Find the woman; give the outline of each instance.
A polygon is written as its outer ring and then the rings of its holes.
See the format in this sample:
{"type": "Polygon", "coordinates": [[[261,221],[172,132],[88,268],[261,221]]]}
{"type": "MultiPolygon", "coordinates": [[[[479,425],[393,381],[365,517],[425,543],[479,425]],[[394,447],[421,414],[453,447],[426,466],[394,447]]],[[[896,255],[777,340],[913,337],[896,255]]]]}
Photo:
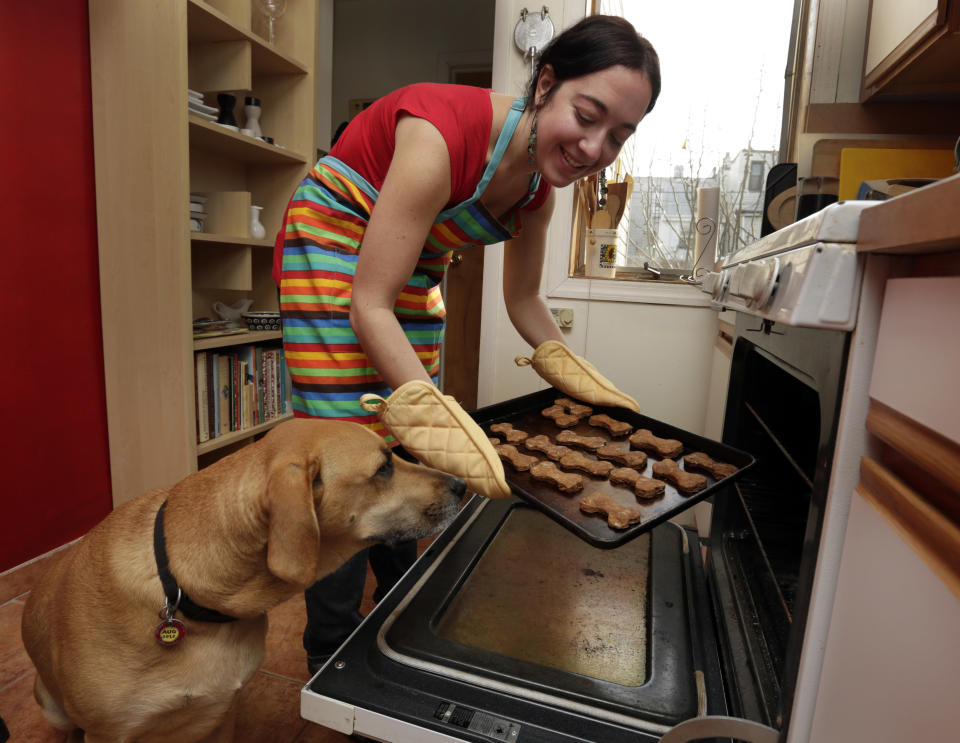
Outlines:
{"type": "MultiPolygon", "coordinates": [[[[591,15],[558,36],[542,53],[525,100],[462,86],[422,84],[405,87],[375,102],[351,122],[329,153],[308,175],[291,200],[275,251],[274,276],[280,286],[285,351],[293,382],[296,415],[343,418],[367,425],[393,441],[391,433],[358,402],[364,392],[386,396],[414,379],[436,383],[444,314],[439,285],[453,249],[505,241],[503,293],[509,318],[522,337],[535,348],[547,341],[564,342],[539,292],[547,229],[555,201],[551,189],[566,186],[613,163],[623,144],[655,102],[660,90],[659,62],[653,47],[623,18],[591,15]]],[[[308,623],[304,641],[311,667],[334,650],[358,622],[366,557],[362,554],[307,591],[308,623]]],[[[377,599],[412,562],[416,546],[408,545],[400,558],[394,553],[387,570],[378,570],[379,559],[369,556],[379,581],[377,599]]]]}

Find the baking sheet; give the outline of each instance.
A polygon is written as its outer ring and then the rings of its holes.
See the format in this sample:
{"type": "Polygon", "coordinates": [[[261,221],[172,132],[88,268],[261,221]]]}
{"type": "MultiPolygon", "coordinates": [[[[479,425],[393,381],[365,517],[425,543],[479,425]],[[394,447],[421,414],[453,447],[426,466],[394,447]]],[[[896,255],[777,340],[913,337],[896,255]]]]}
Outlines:
{"type": "MultiPolygon", "coordinates": [[[[529,473],[515,471],[508,462],[504,464],[506,478],[514,494],[536,507],[589,543],[602,548],[617,547],[684,511],[737,479],[754,464],[754,457],[745,452],[654,419],[622,408],[590,405],[596,415],[604,413],[615,419],[629,423],[636,429],[649,429],[656,437],[678,439],[683,445],[683,452],[675,459],[683,470],[682,456],[696,451],[703,452],[712,458],[739,467],[736,473],[719,481],[702,472],[707,479],[707,488],[692,495],[683,495],[669,483],[665,483],[665,494],[653,500],[639,500],[631,488],[612,484],[606,479],[583,474],[584,486],[580,492],[570,495],[562,493],[546,483],[533,480],[529,473]],[[605,492],[620,504],[639,509],[643,515],[640,522],[625,529],[615,529],[609,526],[605,515],[584,514],[579,507],[580,499],[593,492],[605,492]]],[[[562,429],[540,414],[542,410],[553,405],[555,399],[568,396],[552,388],[473,411],[472,416],[483,430],[505,442],[505,438],[489,432],[489,426],[496,423],[507,422],[531,435],[546,434],[552,439],[564,429],[583,435],[601,435],[629,450],[628,437],[612,438],[606,430],[589,425],[586,418],[573,427],[562,429]]],[[[658,458],[649,454],[645,470],[641,474],[652,478],[652,465],[658,458]]],[[[526,451],[521,445],[517,447],[521,452],[546,459],[542,453],[526,451]]],[[[595,455],[582,451],[589,458],[596,459],[595,455]]]]}

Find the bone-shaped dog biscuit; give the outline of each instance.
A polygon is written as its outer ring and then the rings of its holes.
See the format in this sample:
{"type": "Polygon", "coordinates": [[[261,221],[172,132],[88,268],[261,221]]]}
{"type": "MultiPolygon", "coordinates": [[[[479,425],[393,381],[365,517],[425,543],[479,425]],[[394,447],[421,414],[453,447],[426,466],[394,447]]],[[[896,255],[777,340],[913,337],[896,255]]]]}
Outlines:
{"type": "Polygon", "coordinates": [[[679,440],[671,439],[664,439],[654,436],[650,430],[646,429],[640,429],[630,436],[629,441],[632,446],[643,450],[662,458],[671,458],[677,456],[682,452],[683,446],[679,440]]]}
{"type": "Polygon", "coordinates": [[[681,469],[677,462],[671,459],[654,462],[652,469],[654,477],[665,480],[673,484],[681,494],[693,494],[707,487],[707,479],[703,475],[687,472],[681,469]]]}
{"type": "Polygon", "coordinates": [[[563,493],[574,493],[580,491],[583,487],[584,480],[582,476],[574,473],[562,472],[553,461],[538,461],[529,468],[530,475],[534,480],[546,482],[552,485],[563,493]]]}
{"type": "Polygon", "coordinates": [[[694,470],[706,473],[718,480],[728,477],[737,472],[738,468],[734,465],[712,459],[710,456],[703,452],[695,452],[682,457],[687,470],[694,470]]]}
{"type": "Polygon", "coordinates": [[[570,414],[575,415],[581,419],[590,415],[593,413],[593,408],[579,403],[567,397],[562,397],[554,400],[554,404],[560,406],[570,414]]]}
{"type": "Polygon", "coordinates": [[[590,458],[579,452],[573,452],[563,456],[558,462],[561,468],[565,470],[574,470],[586,472],[588,474],[597,477],[606,477],[613,468],[613,464],[608,461],[600,461],[590,458]]]}
{"type": "Polygon", "coordinates": [[[529,436],[527,432],[517,429],[510,423],[505,422],[490,425],[490,431],[496,434],[503,436],[507,443],[516,444],[521,442],[529,436]]]}
{"type": "Polygon", "coordinates": [[[579,423],[580,419],[578,416],[567,413],[564,408],[558,405],[553,405],[543,410],[541,414],[545,417],[552,419],[557,426],[561,428],[568,428],[579,423]]]}
{"type": "Polygon", "coordinates": [[[612,470],[609,477],[610,483],[618,485],[624,485],[633,489],[637,497],[641,499],[652,499],[661,496],[666,491],[663,483],[652,478],[645,477],[635,470],[628,467],[623,467],[612,470]]]}
{"type": "Polygon", "coordinates": [[[555,440],[560,444],[590,451],[596,451],[608,443],[607,439],[601,436],[584,436],[569,430],[564,430],[556,435],[555,440]]]}
{"type": "Polygon", "coordinates": [[[618,444],[608,444],[593,452],[600,458],[616,462],[624,466],[640,470],[644,469],[647,462],[648,456],[645,452],[627,449],[618,444]]]}
{"type": "Polygon", "coordinates": [[[623,529],[642,520],[643,514],[640,510],[624,506],[618,503],[606,493],[596,492],[583,497],[579,504],[581,511],[592,514],[597,513],[606,515],[609,526],[618,529],[623,529]]]}
{"type": "Polygon", "coordinates": [[[522,441],[522,446],[528,450],[541,452],[554,461],[558,461],[566,454],[574,453],[574,450],[568,447],[554,444],[548,436],[542,434],[530,437],[522,441]]]}
{"type": "Polygon", "coordinates": [[[494,447],[501,459],[511,465],[516,471],[528,471],[532,465],[540,460],[536,457],[522,453],[512,444],[501,444],[494,447]]]}
{"type": "Polygon", "coordinates": [[[632,424],[617,420],[605,414],[597,414],[589,417],[588,422],[591,426],[603,428],[607,430],[613,437],[620,437],[629,434],[633,429],[632,424]]]}

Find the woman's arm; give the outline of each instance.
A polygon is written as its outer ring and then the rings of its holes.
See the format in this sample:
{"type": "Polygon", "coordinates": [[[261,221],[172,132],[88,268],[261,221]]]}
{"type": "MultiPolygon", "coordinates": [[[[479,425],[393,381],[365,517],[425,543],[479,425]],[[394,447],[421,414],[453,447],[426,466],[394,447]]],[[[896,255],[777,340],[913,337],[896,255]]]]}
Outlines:
{"type": "Polygon", "coordinates": [[[543,205],[537,210],[522,213],[522,226],[518,237],[505,243],[503,289],[506,308],[511,322],[526,342],[535,348],[547,340],[565,341],[540,293],[540,285],[546,250],[546,233],[554,206],[554,194],[552,190],[543,205]]]}
{"type": "Polygon", "coordinates": [[[365,233],[357,264],[353,288],[350,317],[351,325],[366,355],[389,386],[394,389],[416,378],[430,382],[429,376],[398,322],[393,309],[398,295],[411,277],[432,223],[449,200],[451,177],[448,149],[440,133],[429,121],[405,115],[397,124],[395,151],[365,233]]]}

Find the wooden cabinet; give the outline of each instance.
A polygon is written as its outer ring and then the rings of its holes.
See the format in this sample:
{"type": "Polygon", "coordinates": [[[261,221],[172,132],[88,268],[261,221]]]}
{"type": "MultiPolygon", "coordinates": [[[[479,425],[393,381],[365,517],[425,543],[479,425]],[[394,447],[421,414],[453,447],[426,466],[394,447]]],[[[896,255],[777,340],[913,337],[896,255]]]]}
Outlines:
{"type": "Polygon", "coordinates": [[[960,0],[871,0],[868,20],[861,97],[861,101],[904,98],[923,99],[960,98],[960,0]]]}
{"type": "Polygon", "coordinates": [[[276,310],[276,290],[271,277],[272,243],[290,195],[316,157],[318,0],[290,0],[276,27],[275,44],[266,42],[266,23],[253,0],[89,0],[94,136],[105,378],[114,504],[118,504],[152,488],[170,485],[198,468],[198,455],[245,436],[235,436],[197,451],[194,351],[279,337],[279,332],[193,342],[192,320],[213,315],[212,302],[253,299],[252,310],[276,310]],[[250,94],[261,100],[260,126],[273,145],[227,129],[188,112],[188,89],[203,92],[206,105],[216,105],[216,93],[229,92],[237,97],[236,117],[243,127],[243,98],[250,94]],[[190,232],[190,193],[242,195],[216,232],[190,232]],[[267,238],[252,239],[239,203],[260,205],[267,238]]]}

